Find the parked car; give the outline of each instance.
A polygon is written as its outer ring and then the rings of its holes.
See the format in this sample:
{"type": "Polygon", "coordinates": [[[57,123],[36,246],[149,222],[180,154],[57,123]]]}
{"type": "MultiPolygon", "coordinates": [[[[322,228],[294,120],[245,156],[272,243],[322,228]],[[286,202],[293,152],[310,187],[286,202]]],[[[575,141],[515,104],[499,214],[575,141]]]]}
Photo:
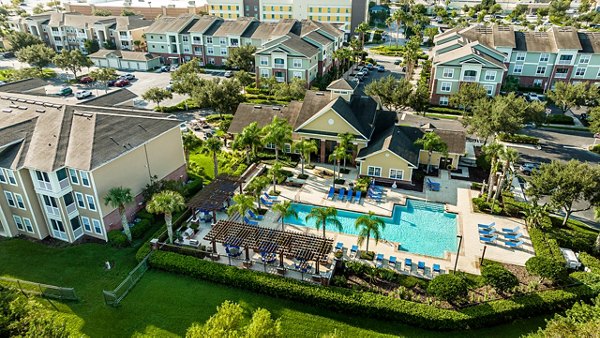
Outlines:
{"type": "Polygon", "coordinates": [[[541,100],[540,96],[536,93],[531,92],[526,95],[526,99],[531,102],[536,101],[541,101],[541,100]]]}
{"type": "Polygon", "coordinates": [[[124,87],[130,84],[129,80],[125,79],[126,78],[122,78],[118,80],[117,80],[114,85],[117,87],[124,87]]]}
{"type": "Polygon", "coordinates": [[[14,58],[15,56],[14,52],[6,52],[1,55],[5,58],[14,58]]]}
{"type": "Polygon", "coordinates": [[[113,79],[108,81],[107,82],[107,86],[115,86],[115,83],[119,80],[117,79],[113,79]]]}
{"type": "Polygon", "coordinates": [[[535,163],[529,162],[527,163],[525,163],[520,166],[519,169],[523,174],[527,175],[531,175],[533,171],[537,170],[540,168],[540,164],[539,163],[535,163]]]}
{"type": "Polygon", "coordinates": [[[187,127],[186,123],[181,123],[180,126],[181,133],[182,132],[184,133],[189,131],[188,127],[187,127]]]}
{"type": "Polygon", "coordinates": [[[168,72],[170,71],[170,67],[165,65],[164,67],[163,65],[160,69],[161,72],[168,72]]]}
{"type": "Polygon", "coordinates": [[[385,67],[383,65],[379,65],[378,67],[377,65],[377,72],[385,72],[385,67]]]}
{"type": "Polygon", "coordinates": [[[226,71],[224,75],[226,78],[231,78],[233,76],[233,72],[231,71],[226,71]]]}
{"type": "Polygon", "coordinates": [[[136,78],[135,77],[134,75],[130,73],[127,73],[123,75],[120,78],[129,80],[130,81],[136,78]]]}
{"type": "Polygon", "coordinates": [[[93,95],[91,91],[87,90],[80,90],[75,93],[75,97],[78,99],[82,99],[87,98],[93,95]]]}
{"type": "Polygon", "coordinates": [[[372,70],[374,67],[374,65],[370,63],[367,63],[366,67],[368,70],[372,70]]]}
{"type": "Polygon", "coordinates": [[[73,92],[73,90],[69,87],[62,87],[56,94],[56,95],[61,96],[68,96],[72,94],[73,92]]]}
{"type": "Polygon", "coordinates": [[[400,60],[396,60],[395,62],[394,60],[394,65],[400,65],[402,61],[400,60]]]}
{"type": "Polygon", "coordinates": [[[88,76],[83,76],[85,77],[80,78],[79,82],[83,84],[88,84],[94,82],[94,79],[92,77],[88,76]]]}

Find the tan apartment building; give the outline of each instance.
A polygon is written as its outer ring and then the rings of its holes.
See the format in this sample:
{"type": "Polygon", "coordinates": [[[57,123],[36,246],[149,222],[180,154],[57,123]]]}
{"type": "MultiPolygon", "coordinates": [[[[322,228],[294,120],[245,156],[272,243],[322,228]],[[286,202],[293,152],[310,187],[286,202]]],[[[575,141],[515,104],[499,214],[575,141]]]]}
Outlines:
{"type": "Polygon", "coordinates": [[[122,227],[117,209],[104,205],[103,200],[110,188],[122,186],[130,188],[136,200],[128,206],[126,212],[129,220],[142,206],[142,190],[153,179],[186,179],[186,174],[181,135],[177,120],[165,118],[158,114],[115,108],[101,108],[89,106],[72,106],[43,102],[37,97],[13,94],[1,94],[0,99],[0,212],[0,236],[11,237],[22,235],[38,239],[50,237],[72,243],[85,235],[107,241],[107,231],[122,227]]]}

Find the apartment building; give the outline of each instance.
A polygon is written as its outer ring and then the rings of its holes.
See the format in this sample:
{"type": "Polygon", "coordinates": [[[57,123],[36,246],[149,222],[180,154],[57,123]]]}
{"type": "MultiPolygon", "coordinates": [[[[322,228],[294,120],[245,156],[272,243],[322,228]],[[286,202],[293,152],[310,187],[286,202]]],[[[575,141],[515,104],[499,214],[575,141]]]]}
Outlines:
{"type": "Polygon", "coordinates": [[[457,91],[462,82],[476,82],[481,84],[487,89],[490,96],[497,95],[503,82],[509,75],[517,78],[521,87],[531,87],[546,90],[551,89],[557,81],[578,82],[600,82],[600,33],[579,31],[571,27],[552,27],[546,32],[524,32],[516,31],[510,26],[476,26],[465,28],[453,29],[436,36],[434,40],[431,91],[431,100],[433,104],[447,105],[449,96],[457,91]]]}
{"type": "Polygon", "coordinates": [[[129,220],[142,205],[142,189],[154,178],[185,179],[185,163],[179,123],[175,120],[165,118],[158,114],[115,108],[101,108],[89,106],[71,106],[40,101],[39,97],[3,93],[0,97],[0,214],[0,236],[11,237],[22,235],[40,240],[49,237],[72,243],[85,235],[107,241],[107,231],[121,227],[118,210],[104,204],[103,200],[110,188],[121,186],[130,188],[136,199],[126,209],[129,220]]]}
{"type": "Polygon", "coordinates": [[[114,44],[115,48],[121,50],[134,50],[135,46],[134,41],[144,41],[143,35],[147,27],[151,25],[153,21],[134,16],[99,16],[83,15],[76,13],[64,13],[55,12],[47,14],[35,15],[21,19],[20,26],[22,30],[40,38],[59,53],[63,49],[78,49],[87,54],[84,44],[84,40],[97,40],[101,47],[107,42],[114,44]]]}
{"type": "Polygon", "coordinates": [[[320,22],[340,24],[341,28],[347,33],[351,32],[362,22],[367,21],[368,15],[368,0],[338,0],[325,2],[318,0],[214,0],[208,0],[208,6],[209,14],[217,16],[226,19],[236,19],[243,16],[256,18],[263,22],[275,22],[282,19],[311,20],[320,22]]]}

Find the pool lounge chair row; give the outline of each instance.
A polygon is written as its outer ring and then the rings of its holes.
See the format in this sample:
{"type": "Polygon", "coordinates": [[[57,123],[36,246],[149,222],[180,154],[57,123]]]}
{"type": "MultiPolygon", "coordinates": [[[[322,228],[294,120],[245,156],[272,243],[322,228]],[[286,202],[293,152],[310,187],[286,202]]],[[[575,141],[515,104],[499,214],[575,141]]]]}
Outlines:
{"type": "MultiPolygon", "coordinates": [[[[388,262],[388,266],[392,269],[400,270],[402,264],[398,262],[397,258],[394,256],[390,256],[388,262]]],[[[404,263],[404,267],[403,271],[410,273],[412,273],[413,267],[412,259],[408,258],[405,258],[404,263]]],[[[384,254],[378,253],[375,258],[376,265],[378,268],[382,268],[384,264],[384,254]]],[[[442,272],[439,264],[433,264],[431,269],[432,275],[441,274],[442,272]]],[[[426,269],[426,265],[424,261],[419,261],[417,265],[417,272],[423,271],[422,272],[424,276],[426,269]]],[[[358,245],[352,245],[350,252],[350,258],[355,258],[358,254],[358,245]]],[[[336,250],[343,250],[343,242],[338,242],[336,246],[336,250]]]]}
{"type": "MultiPolygon", "coordinates": [[[[520,226],[516,226],[515,228],[502,228],[501,236],[503,237],[503,241],[504,245],[510,248],[518,248],[524,244],[524,241],[519,239],[522,237],[522,233],[518,232],[520,230],[520,226]]],[[[498,236],[496,231],[494,227],[496,222],[493,222],[489,224],[478,224],[479,236],[480,241],[486,244],[494,244],[498,240],[498,236]]]]}
{"type": "MultiPolygon", "coordinates": [[[[354,193],[352,189],[350,189],[346,192],[345,188],[341,188],[339,192],[338,193],[337,199],[340,201],[345,201],[353,203],[357,203],[360,202],[361,197],[362,193],[361,191],[357,191],[355,196],[353,196],[354,193]]],[[[334,187],[330,187],[327,198],[328,199],[334,200],[335,196],[335,189],[334,187]]]]}

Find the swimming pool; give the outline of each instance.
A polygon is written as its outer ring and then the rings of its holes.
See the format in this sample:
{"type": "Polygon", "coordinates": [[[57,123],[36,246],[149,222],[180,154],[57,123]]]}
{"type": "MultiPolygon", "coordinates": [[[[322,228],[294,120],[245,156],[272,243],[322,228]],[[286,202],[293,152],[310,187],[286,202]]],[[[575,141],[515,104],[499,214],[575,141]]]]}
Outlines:
{"type": "MultiPolygon", "coordinates": [[[[457,245],[457,223],[456,214],[446,213],[442,204],[432,203],[408,199],[405,206],[396,205],[393,210],[392,217],[379,216],[387,224],[381,234],[382,239],[401,243],[401,250],[417,254],[436,257],[444,257],[445,251],[456,253],[457,245]]],[[[316,206],[306,204],[294,203],[291,205],[298,214],[298,218],[293,217],[286,217],[284,222],[294,225],[316,227],[313,219],[306,221],[306,217],[312,208],[316,206]]],[[[338,209],[338,219],[343,225],[342,233],[357,235],[357,231],[354,224],[356,219],[365,214],[338,209]]],[[[327,226],[328,231],[339,231],[332,226],[327,226]]]]}

